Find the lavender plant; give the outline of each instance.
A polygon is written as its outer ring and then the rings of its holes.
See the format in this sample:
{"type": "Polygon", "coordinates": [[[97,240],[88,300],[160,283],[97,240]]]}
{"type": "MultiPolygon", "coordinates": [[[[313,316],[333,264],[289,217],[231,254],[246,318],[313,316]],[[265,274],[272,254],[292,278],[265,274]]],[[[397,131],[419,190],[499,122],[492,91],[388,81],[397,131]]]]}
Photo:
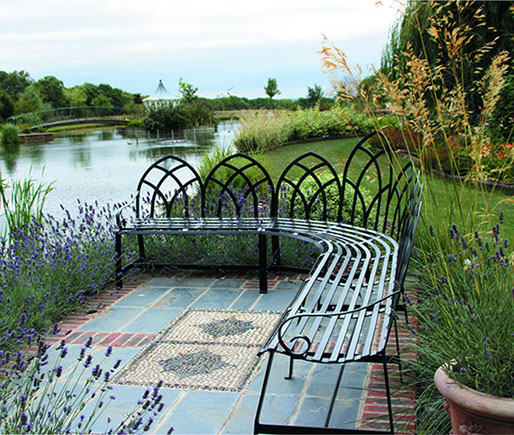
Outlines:
{"type": "Polygon", "coordinates": [[[415,259],[420,288],[417,306],[413,307],[419,321],[416,350],[418,357],[411,367],[414,373],[419,394],[417,398],[417,410],[420,430],[430,433],[442,433],[450,431],[450,424],[444,405],[444,398],[437,390],[433,381],[434,372],[441,366],[453,362],[452,370],[449,374],[454,380],[476,390],[504,397],[514,397],[514,332],[512,320],[514,316],[514,255],[508,240],[501,238],[500,233],[503,217],[500,213],[500,223],[496,224],[488,231],[461,232],[454,223],[449,230],[447,239],[439,240],[431,226],[429,231],[434,245],[440,247],[415,259]]]}
{"type": "Polygon", "coordinates": [[[60,220],[48,215],[43,215],[41,222],[33,218],[29,224],[13,230],[9,236],[0,239],[0,351],[29,344],[34,340],[37,332],[49,327],[68,312],[78,309],[91,297],[96,294],[112,281],[114,272],[113,233],[114,229],[113,207],[106,206],[102,208],[78,202],[77,217],[66,211],[66,217],[60,220]]]}
{"type": "MultiPolygon", "coordinates": [[[[123,421],[117,422],[105,415],[110,403],[116,399],[109,383],[122,362],[118,359],[111,365],[112,348],[108,347],[101,362],[96,363],[91,352],[92,338],[89,338],[81,349],[77,359],[69,370],[64,369],[65,359],[70,357],[65,340],[53,348],[46,344],[42,335],[37,335],[37,351],[33,354],[25,354],[19,350],[12,355],[8,352],[0,351],[0,433],[69,433],[73,432],[90,433],[94,426],[96,432],[102,421],[107,422],[104,433],[113,434],[147,433],[156,417],[165,407],[159,390],[162,383],[156,386],[151,390],[147,389],[123,421]],[[53,365],[48,362],[54,358],[53,365]]],[[[58,332],[56,325],[53,332],[58,332]]]]}
{"type": "Polygon", "coordinates": [[[491,233],[487,236],[476,231],[470,235],[460,233],[456,225],[451,226],[449,233],[451,249],[426,259],[427,266],[420,275],[422,288],[431,296],[421,299],[416,310],[420,321],[419,340],[421,352],[442,363],[455,362],[449,376],[459,382],[478,391],[503,397],[514,397],[514,257],[509,240],[500,238],[500,230],[503,217],[500,213],[500,222],[492,227],[491,233]]]}

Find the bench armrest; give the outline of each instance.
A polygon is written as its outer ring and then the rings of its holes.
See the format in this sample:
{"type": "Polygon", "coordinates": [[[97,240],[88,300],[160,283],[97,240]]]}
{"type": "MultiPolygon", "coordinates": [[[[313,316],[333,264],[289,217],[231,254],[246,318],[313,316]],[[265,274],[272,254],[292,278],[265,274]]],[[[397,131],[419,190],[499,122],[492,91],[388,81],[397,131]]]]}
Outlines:
{"type": "MultiPolygon", "coordinates": [[[[349,311],[327,312],[322,313],[320,312],[302,313],[296,314],[286,318],[279,326],[277,332],[278,343],[282,346],[286,354],[295,357],[304,357],[312,346],[312,340],[306,335],[299,335],[288,338],[286,343],[283,337],[291,322],[296,321],[300,321],[307,318],[332,318],[336,317],[347,318],[348,316],[357,317],[356,315],[363,311],[370,311],[377,305],[383,304],[386,300],[400,297],[401,291],[399,288],[390,294],[367,305],[349,311]],[[300,346],[300,350],[294,350],[301,339],[307,346],[300,346]]],[[[394,311],[394,305],[392,310],[394,311]]]]}

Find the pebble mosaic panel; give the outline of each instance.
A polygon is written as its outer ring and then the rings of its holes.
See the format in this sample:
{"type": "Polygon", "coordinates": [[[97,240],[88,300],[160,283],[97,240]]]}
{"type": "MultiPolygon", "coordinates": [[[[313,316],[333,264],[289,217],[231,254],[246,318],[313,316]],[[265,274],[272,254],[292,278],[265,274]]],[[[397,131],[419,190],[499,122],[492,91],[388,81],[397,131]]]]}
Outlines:
{"type": "Polygon", "coordinates": [[[279,313],[259,311],[208,310],[188,309],[171,323],[124,368],[114,380],[116,384],[129,385],[151,386],[162,380],[164,387],[181,389],[240,392],[250,383],[255,374],[259,360],[257,353],[271,332],[280,317],[279,313]]]}

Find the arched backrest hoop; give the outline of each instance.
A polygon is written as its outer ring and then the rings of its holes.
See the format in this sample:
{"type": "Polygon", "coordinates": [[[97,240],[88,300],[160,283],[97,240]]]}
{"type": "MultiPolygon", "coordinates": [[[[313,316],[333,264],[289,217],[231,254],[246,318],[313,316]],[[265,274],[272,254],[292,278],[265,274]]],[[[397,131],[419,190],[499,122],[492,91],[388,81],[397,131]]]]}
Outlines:
{"type": "Polygon", "coordinates": [[[386,138],[380,131],[373,131],[360,140],[357,145],[353,148],[346,162],[343,173],[343,195],[346,199],[351,201],[349,208],[350,213],[349,220],[350,224],[359,224],[371,229],[378,229],[380,222],[380,216],[384,199],[387,198],[393,177],[393,173],[391,165],[391,151],[386,138]],[[380,150],[375,152],[371,150],[366,146],[371,138],[378,135],[384,146],[380,150]],[[372,177],[374,181],[372,190],[366,188],[363,182],[367,179],[372,177]],[[350,176],[350,172],[356,168],[360,171],[353,179],[350,176]],[[380,163],[380,159],[384,160],[384,156],[388,160],[385,168],[380,163]],[[364,164],[358,160],[364,159],[364,164]],[[356,222],[358,217],[361,222],[356,222]]]}
{"type": "Polygon", "coordinates": [[[328,220],[330,211],[329,207],[331,202],[335,202],[335,220],[341,222],[341,210],[342,186],[336,170],[324,157],[312,152],[308,152],[293,160],[283,171],[277,183],[276,208],[272,210],[273,216],[279,216],[283,213],[288,217],[295,217],[298,207],[303,211],[305,219],[311,219],[314,212],[321,213],[316,219],[328,220]],[[281,213],[280,206],[286,207],[281,213]],[[280,205],[279,202],[286,202],[280,205]]]}
{"type": "Polygon", "coordinates": [[[161,158],[155,162],[145,171],[140,180],[137,187],[136,204],[136,217],[141,218],[144,209],[147,209],[148,217],[157,217],[163,215],[167,217],[171,217],[173,205],[180,205],[184,217],[190,217],[191,212],[190,205],[190,201],[191,197],[199,192],[203,191],[203,183],[198,173],[195,168],[183,159],[178,157],[169,155],[161,158]],[[149,197],[142,197],[146,189],[149,197]],[[180,175],[181,171],[184,175],[180,175]]]}
{"type": "Polygon", "coordinates": [[[245,211],[255,217],[262,215],[269,215],[275,200],[275,191],[272,179],[262,164],[252,157],[240,153],[236,153],[222,160],[209,173],[205,180],[202,198],[202,216],[209,215],[209,203],[214,206],[213,214],[220,218],[224,209],[232,208],[239,218],[245,211]]]}

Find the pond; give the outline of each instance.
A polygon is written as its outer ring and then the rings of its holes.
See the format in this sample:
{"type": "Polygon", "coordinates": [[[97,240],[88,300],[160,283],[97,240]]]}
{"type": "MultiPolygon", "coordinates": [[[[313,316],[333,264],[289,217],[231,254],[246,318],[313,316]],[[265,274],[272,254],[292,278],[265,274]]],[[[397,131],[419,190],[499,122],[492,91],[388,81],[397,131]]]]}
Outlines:
{"type": "MultiPolygon", "coordinates": [[[[233,123],[220,123],[216,131],[211,127],[206,127],[183,131],[181,135],[170,133],[159,138],[125,133],[112,128],[61,134],[49,143],[20,145],[16,150],[8,151],[0,146],[0,172],[3,178],[8,180],[32,178],[54,183],[54,189],[48,196],[45,204],[44,211],[57,217],[63,216],[62,205],[73,213],[77,207],[77,199],[90,203],[97,201],[101,206],[108,203],[112,204],[129,200],[144,170],[152,163],[160,157],[171,154],[180,156],[198,168],[203,155],[218,146],[231,146],[237,125],[233,123]]],[[[0,219],[0,227],[4,221],[0,219]]]]}

